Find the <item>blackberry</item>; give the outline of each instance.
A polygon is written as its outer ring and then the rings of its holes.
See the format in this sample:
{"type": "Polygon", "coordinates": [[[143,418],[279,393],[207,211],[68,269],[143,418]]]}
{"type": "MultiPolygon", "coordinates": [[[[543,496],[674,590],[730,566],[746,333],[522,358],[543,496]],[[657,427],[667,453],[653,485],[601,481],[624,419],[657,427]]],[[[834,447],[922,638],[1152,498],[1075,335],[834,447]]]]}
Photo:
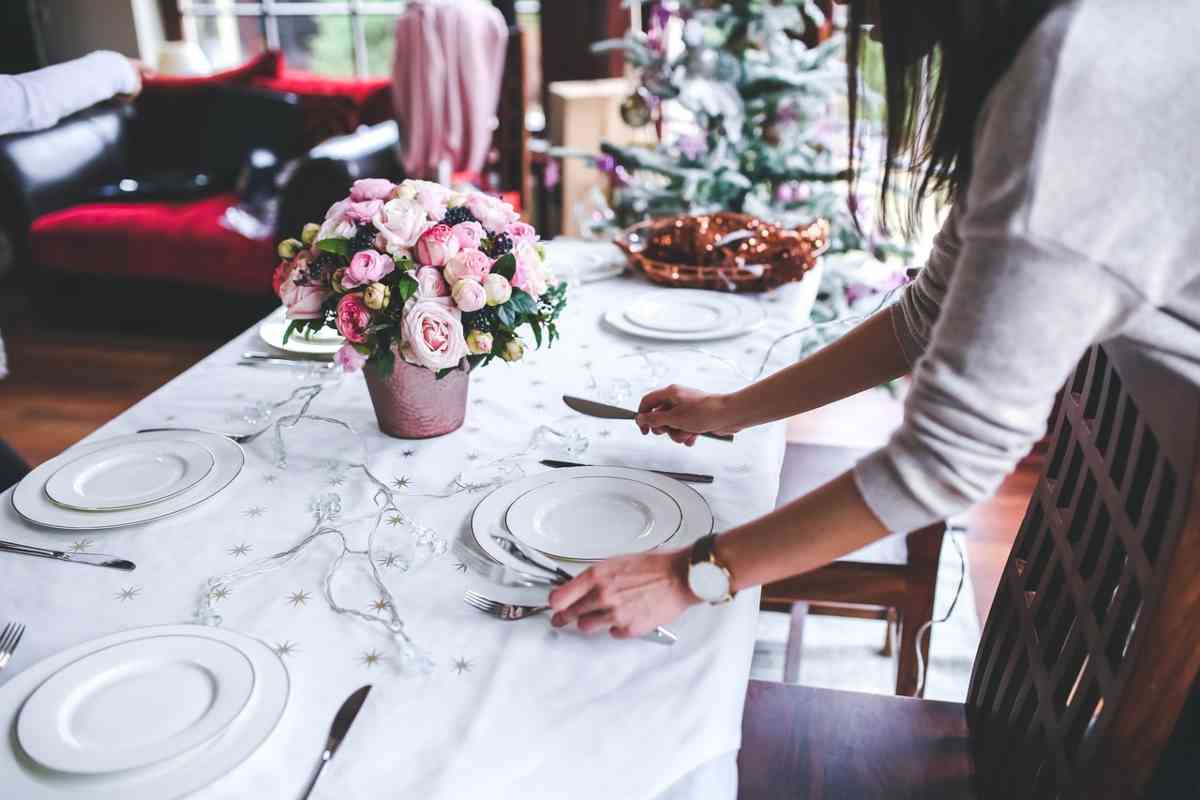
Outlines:
{"type": "Polygon", "coordinates": [[[448,210],[443,218],[442,223],[452,227],[463,222],[478,221],[474,215],[464,206],[459,206],[448,210]]]}
{"type": "Polygon", "coordinates": [[[377,231],[373,225],[367,224],[359,226],[350,241],[350,249],[351,253],[356,253],[363,250],[373,249],[377,231]]]}
{"type": "Polygon", "coordinates": [[[469,313],[463,315],[464,328],[468,330],[480,330],[484,332],[492,332],[498,328],[498,313],[495,307],[486,306],[476,312],[469,313]]]}
{"type": "Polygon", "coordinates": [[[513,242],[510,236],[505,233],[500,233],[488,239],[486,252],[488,256],[494,259],[502,256],[512,251],[513,247],[513,242]]]}

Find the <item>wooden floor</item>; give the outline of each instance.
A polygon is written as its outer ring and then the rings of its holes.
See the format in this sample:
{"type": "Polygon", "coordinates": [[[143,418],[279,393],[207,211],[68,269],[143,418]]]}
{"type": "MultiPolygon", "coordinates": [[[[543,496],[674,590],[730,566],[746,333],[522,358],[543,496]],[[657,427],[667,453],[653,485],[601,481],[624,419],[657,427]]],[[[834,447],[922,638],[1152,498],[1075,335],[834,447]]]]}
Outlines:
{"type": "MultiPolygon", "coordinates": [[[[11,314],[0,318],[0,327],[8,353],[10,376],[0,382],[0,435],[34,466],[53,457],[216,349],[227,336],[211,339],[189,334],[188,338],[126,334],[97,334],[43,329],[30,322],[29,314],[11,314]]],[[[995,498],[974,509],[966,518],[969,530],[965,538],[980,619],[985,619],[1002,569],[1037,476],[1037,464],[1026,463],[1009,479],[995,498]]],[[[863,446],[880,445],[899,421],[900,403],[876,389],[824,410],[795,418],[789,428],[789,440],[863,446]]]]}

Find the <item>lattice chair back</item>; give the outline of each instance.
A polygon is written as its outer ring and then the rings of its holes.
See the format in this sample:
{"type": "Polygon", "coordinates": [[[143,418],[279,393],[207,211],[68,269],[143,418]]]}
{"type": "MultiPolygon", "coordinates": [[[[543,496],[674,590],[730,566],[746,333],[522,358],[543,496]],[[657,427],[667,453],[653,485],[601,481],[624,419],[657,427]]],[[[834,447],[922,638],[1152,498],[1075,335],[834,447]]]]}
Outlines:
{"type": "Polygon", "coordinates": [[[1200,526],[1194,470],[1197,446],[1197,392],[1188,382],[1121,342],[1090,349],[1060,395],[1051,438],[1054,443],[1006,565],[977,653],[967,704],[979,794],[988,798],[1137,798],[1154,769],[1200,668],[1200,526]]]}

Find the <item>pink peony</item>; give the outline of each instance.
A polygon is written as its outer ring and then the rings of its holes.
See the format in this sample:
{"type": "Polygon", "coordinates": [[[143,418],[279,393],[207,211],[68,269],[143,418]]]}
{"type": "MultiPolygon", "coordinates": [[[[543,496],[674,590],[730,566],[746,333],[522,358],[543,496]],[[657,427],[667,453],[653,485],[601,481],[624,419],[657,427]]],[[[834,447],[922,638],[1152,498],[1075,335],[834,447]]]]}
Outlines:
{"type": "Polygon", "coordinates": [[[381,200],[368,200],[367,201],[355,202],[350,203],[345,212],[346,218],[357,225],[370,223],[374,217],[384,205],[381,200]]]}
{"type": "Polygon", "coordinates": [[[442,275],[442,271],[435,267],[423,267],[416,270],[414,276],[418,284],[416,294],[418,298],[427,299],[439,297],[447,297],[450,293],[450,289],[442,275]]]}
{"type": "Polygon", "coordinates": [[[344,372],[349,373],[357,372],[362,369],[368,359],[368,357],[359,352],[353,345],[347,343],[340,348],[334,355],[334,361],[344,372]]]}
{"type": "Polygon", "coordinates": [[[532,244],[537,242],[539,237],[534,227],[527,223],[518,221],[510,224],[506,227],[505,231],[516,245],[525,243],[532,244]]]}
{"type": "Polygon", "coordinates": [[[279,296],[287,309],[286,315],[288,319],[318,319],[322,317],[321,306],[328,294],[322,287],[311,285],[299,285],[294,280],[297,273],[294,271],[281,281],[279,296]]]}
{"type": "Polygon", "coordinates": [[[546,291],[546,281],[540,258],[534,245],[527,243],[518,246],[513,252],[516,260],[516,265],[512,282],[512,286],[527,292],[536,298],[546,291]]]}
{"type": "Polygon", "coordinates": [[[447,281],[452,284],[465,278],[471,278],[481,282],[491,270],[493,262],[487,255],[478,250],[463,250],[450,259],[445,266],[445,276],[447,281]]]}
{"type": "Polygon", "coordinates": [[[402,333],[406,357],[412,362],[433,370],[455,368],[467,353],[467,348],[459,311],[435,300],[413,299],[406,303],[402,324],[402,333]]]}
{"type": "Polygon", "coordinates": [[[417,203],[400,199],[396,199],[386,202],[372,220],[374,224],[384,238],[390,253],[397,255],[399,250],[406,250],[414,247],[422,234],[432,225],[423,208],[417,203]]]}
{"type": "Polygon", "coordinates": [[[486,292],[480,282],[471,278],[465,278],[455,283],[452,292],[453,300],[460,310],[464,312],[473,312],[482,309],[486,303],[486,292]]]}
{"type": "Polygon", "coordinates": [[[493,232],[503,232],[509,224],[519,221],[519,216],[511,205],[498,198],[476,192],[470,195],[467,202],[467,207],[486,230],[493,232]]]}
{"type": "Polygon", "coordinates": [[[356,180],[353,184],[350,193],[350,200],[357,202],[373,200],[387,200],[396,187],[391,181],[384,179],[369,179],[356,180]]]}
{"type": "Polygon", "coordinates": [[[449,226],[442,224],[437,224],[425,231],[417,243],[416,250],[416,260],[419,265],[441,267],[453,256],[460,251],[460,243],[449,226]]]}
{"type": "Polygon", "coordinates": [[[460,249],[479,249],[481,242],[486,236],[486,232],[480,223],[473,221],[468,221],[455,225],[452,229],[460,245],[460,249]]]}
{"type": "Polygon", "coordinates": [[[436,182],[417,180],[407,180],[401,185],[415,190],[415,199],[424,209],[429,216],[436,220],[440,220],[446,215],[448,202],[452,193],[450,189],[436,182]]]}
{"type": "Polygon", "coordinates": [[[346,290],[378,281],[395,270],[395,263],[390,256],[370,250],[363,250],[355,254],[346,268],[342,280],[342,287],[346,290]]]}
{"type": "Polygon", "coordinates": [[[371,322],[371,314],[360,295],[356,294],[347,294],[339,301],[336,311],[336,322],[338,331],[348,342],[357,343],[365,343],[367,336],[367,330],[371,322]]]}
{"type": "Polygon", "coordinates": [[[284,260],[279,263],[273,272],[272,281],[272,287],[273,291],[277,296],[281,296],[281,289],[283,284],[291,275],[296,268],[295,262],[284,260]]]}

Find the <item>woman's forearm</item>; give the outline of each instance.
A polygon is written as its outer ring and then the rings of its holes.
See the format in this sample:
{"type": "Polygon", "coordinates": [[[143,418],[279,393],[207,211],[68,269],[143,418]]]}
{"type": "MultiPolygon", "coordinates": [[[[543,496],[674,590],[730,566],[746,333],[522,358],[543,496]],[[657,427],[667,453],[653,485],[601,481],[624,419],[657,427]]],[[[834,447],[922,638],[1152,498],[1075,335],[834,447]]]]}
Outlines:
{"type": "Polygon", "coordinates": [[[769,514],[724,533],[717,539],[715,553],[733,575],[734,591],[806,572],[829,563],[886,535],[888,531],[865,503],[849,471],[829,483],[769,514]]]}
{"type": "Polygon", "coordinates": [[[798,363],[773,374],[729,396],[728,407],[737,427],[743,428],[793,416],[868,389],[907,374],[911,369],[893,330],[890,311],[886,310],[875,315],[838,340],[798,363]]]}

